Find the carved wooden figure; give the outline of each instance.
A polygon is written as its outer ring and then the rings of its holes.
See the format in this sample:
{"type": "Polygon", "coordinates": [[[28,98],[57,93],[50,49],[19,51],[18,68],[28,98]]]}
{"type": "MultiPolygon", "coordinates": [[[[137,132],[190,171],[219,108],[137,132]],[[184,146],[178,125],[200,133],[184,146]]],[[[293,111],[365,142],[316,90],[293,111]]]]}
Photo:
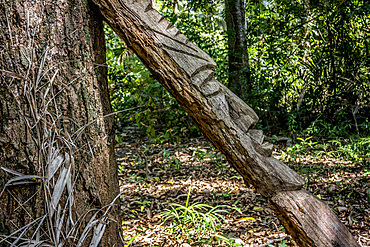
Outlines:
{"type": "Polygon", "coordinates": [[[153,8],[151,1],[137,0],[92,0],[97,4],[108,23],[115,31],[139,57],[152,73],[155,78],[173,95],[198,125],[202,132],[227,158],[230,163],[243,177],[246,182],[252,184],[258,192],[269,200],[278,217],[289,233],[300,246],[359,246],[349,232],[327,205],[310,193],[303,189],[304,179],[286,165],[271,156],[272,150],[272,145],[264,142],[262,131],[252,129],[259,119],[256,113],[244,102],[222,84],[214,79],[215,62],[204,52],[190,41],[174,26],[153,8]]]}

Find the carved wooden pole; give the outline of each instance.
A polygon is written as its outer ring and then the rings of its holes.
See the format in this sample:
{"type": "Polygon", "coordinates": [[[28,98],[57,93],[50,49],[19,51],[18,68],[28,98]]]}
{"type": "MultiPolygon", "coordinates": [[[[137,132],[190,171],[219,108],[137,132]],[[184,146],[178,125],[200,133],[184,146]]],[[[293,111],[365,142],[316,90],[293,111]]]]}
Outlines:
{"type": "Polygon", "coordinates": [[[271,144],[263,142],[263,131],[252,129],[259,119],[254,111],[221,83],[214,79],[215,62],[204,52],[190,41],[174,26],[152,7],[151,1],[145,0],[93,0],[98,6],[109,24],[115,31],[139,57],[157,79],[178,101],[184,109],[195,121],[203,133],[227,158],[232,165],[243,177],[245,181],[252,184],[258,192],[269,200],[279,218],[289,233],[300,246],[359,246],[349,232],[327,205],[310,193],[302,189],[305,180],[284,164],[271,156],[271,144]]]}

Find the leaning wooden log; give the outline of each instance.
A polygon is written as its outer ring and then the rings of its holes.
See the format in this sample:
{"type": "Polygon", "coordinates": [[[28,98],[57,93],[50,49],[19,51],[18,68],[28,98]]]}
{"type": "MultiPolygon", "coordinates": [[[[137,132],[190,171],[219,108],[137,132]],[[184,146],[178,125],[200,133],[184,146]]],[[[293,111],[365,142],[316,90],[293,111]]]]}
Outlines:
{"type": "Polygon", "coordinates": [[[190,41],[174,26],[152,7],[151,0],[93,0],[99,7],[107,22],[114,30],[139,57],[155,77],[177,100],[183,108],[194,120],[202,132],[227,158],[230,163],[243,177],[246,182],[252,184],[260,194],[267,198],[273,207],[276,214],[288,232],[300,246],[359,246],[349,232],[327,205],[310,193],[302,189],[304,185],[304,179],[284,164],[271,156],[271,145],[263,141],[263,131],[254,130],[253,126],[257,123],[258,118],[254,111],[221,83],[214,79],[215,62],[204,52],[190,41]]]}

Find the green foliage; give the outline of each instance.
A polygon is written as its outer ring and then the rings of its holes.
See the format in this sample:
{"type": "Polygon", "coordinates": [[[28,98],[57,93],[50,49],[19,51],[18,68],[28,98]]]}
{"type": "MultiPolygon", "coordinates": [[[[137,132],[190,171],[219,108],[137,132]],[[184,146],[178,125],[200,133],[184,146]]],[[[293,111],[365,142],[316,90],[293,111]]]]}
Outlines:
{"type": "Polygon", "coordinates": [[[128,243],[123,246],[125,247],[130,247],[135,239],[141,234],[143,233],[141,232],[140,232],[137,234],[128,240],[130,241],[126,242],[128,243]]]}
{"type": "MultiPolygon", "coordinates": [[[[369,31],[370,17],[370,2],[362,0],[341,1],[337,0],[308,2],[297,0],[291,1],[283,0],[269,1],[247,1],[246,11],[249,60],[252,79],[247,98],[243,99],[256,111],[260,118],[259,127],[263,128],[269,133],[287,132],[292,135],[303,131],[315,133],[328,138],[346,137],[355,132],[362,135],[370,134],[370,71],[369,31]]],[[[191,122],[186,114],[168,92],[156,81],[150,77],[150,73],[134,54],[133,55],[110,29],[106,27],[107,55],[112,104],[115,111],[134,108],[131,111],[117,114],[117,119],[120,126],[134,125],[138,126],[157,143],[168,142],[179,142],[179,136],[199,135],[199,131],[191,122]]],[[[226,25],[224,19],[224,1],[188,0],[156,0],[159,11],[182,31],[193,42],[210,55],[218,65],[214,76],[227,86],[228,70],[226,25]]]]}
{"type": "Polygon", "coordinates": [[[323,157],[323,156],[339,158],[343,158],[363,164],[365,168],[369,164],[370,156],[370,137],[363,137],[353,136],[347,139],[333,139],[327,140],[313,141],[314,137],[310,136],[306,138],[297,138],[298,143],[291,147],[287,148],[286,154],[292,156],[290,157],[295,158],[308,154],[312,155],[315,157],[323,157]]]}
{"type": "Polygon", "coordinates": [[[177,173],[180,169],[181,164],[179,159],[175,156],[173,151],[168,151],[165,149],[163,149],[162,153],[164,160],[164,162],[167,162],[176,169],[177,173]]]}
{"type": "Polygon", "coordinates": [[[198,135],[198,129],[194,126],[185,112],[177,103],[175,99],[164,89],[162,85],[151,77],[150,73],[137,57],[132,53],[112,30],[105,24],[105,28],[107,47],[108,81],[111,94],[111,100],[113,111],[121,111],[127,109],[133,109],[130,111],[126,111],[116,114],[116,121],[119,127],[130,126],[134,125],[139,127],[149,136],[158,142],[162,142],[163,139],[167,141],[171,140],[178,135],[198,135]]]}
{"type": "Polygon", "coordinates": [[[225,218],[222,214],[228,214],[227,210],[220,208],[233,208],[225,205],[220,205],[213,207],[207,204],[195,203],[189,206],[189,201],[191,189],[190,187],[185,206],[180,204],[172,203],[169,204],[169,208],[165,209],[162,213],[163,222],[171,220],[172,223],[168,226],[166,228],[173,237],[178,240],[184,240],[193,245],[198,245],[211,244],[217,242],[224,241],[233,246],[232,240],[224,236],[218,235],[217,232],[220,228],[220,225],[225,218]]]}
{"type": "Polygon", "coordinates": [[[214,153],[208,153],[207,150],[200,148],[195,148],[191,147],[189,148],[193,150],[192,156],[197,158],[198,160],[202,162],[204,158],[208,157],[212,158],[214,157],[214,153]]]}
{"type": "Polygon", "coordinates": [[[369,71],[370,61],[368,28],[369,22],[370,4],[366,1],[339,1],[335,0],[310,2],[278,0],[278,1],[257,1],[248,2],[247,9],[247,14],[250,62],[254,80],[247,100],[257,112],[261,120],[261,126],[272,132],[287,129],[292,132],[305,130],[314,120],[319,119],[333,126],[346,125],[346,131],[369,132],[369,98],[370,94],[369,71]]]}
{"type": "Polygon", "coordinates": [[[150,206],[151,202],[149,201],[141,201],[143,202],[139,201],[133,201],[133,202],[141,205],[141,212],[143,212],[145,208],[145,207],[148,203],[150,206]]]}
{"type": "Polygon", "coordinates": [[[288,247],[287,243],[286,245],[287,240],[282,241],[281,243],[279,243],[278,247],[288,247]]]}
{"type": "Polygon", "coordinates": [[[170,0],[157,0],[158,11],[161,13],[189,38],[190,41],[196,44],[211,57],[216,62],[217,66],[215,73],[216,79],[226,84],[228,76],[227,49],[226,24],[223,17],[224,13],[224,2],[216,0],[189,0],[191,1],[178,0],[174,1],[170,0]]]}
{"type": "MultiPolygon", "coordinates": [[[[131,111],[117,114],[116,119],[119,127],[124,126],[135,125],[141,128],[154,142],[161,143],[169,141],[179,142],[179,136],[197,136],[200,134],[198,129],[174,99],[158,82],[151,78],[150,73],[135,55],[126,48],[125,45],[111,29],[106,24],[105,28],[107,44],[107,56],[109,85],[111,92],[111,100],[114,112],[133,108],[131,111]]],[[[215,74],[217,78],[223,81],[228,77],[223,68],[227,67],[227,54],[225,34],[225,24],[222,17],[223,5],[212,1],[157,1],[160,11],[173,23],[188,36],[190,40],[198,45],[212,57],[219,66],[215,74]]]]}

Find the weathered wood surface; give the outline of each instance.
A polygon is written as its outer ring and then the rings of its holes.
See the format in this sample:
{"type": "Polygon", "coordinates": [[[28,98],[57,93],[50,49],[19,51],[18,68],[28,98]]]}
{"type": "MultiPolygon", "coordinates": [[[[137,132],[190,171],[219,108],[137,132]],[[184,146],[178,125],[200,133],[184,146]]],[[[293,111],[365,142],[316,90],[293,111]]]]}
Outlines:
{"type": "Polygon", "coordinates": [[[97,1],[106,17],[108,22],[114,29],[140,57],[153,74],[180,103],[185,110],[192,116],[203,132],[229,159],[246,180],[256,186],[261,194],[265,196],[271,196],[280,191],[299,189],[304,185],[304,180],[292,170],[281,162],[271,157],[271,147],[263,142],[263,132],[250,129],[259,121],[257,116],[253,110],[226,87],[214,79],[215,62],[204,52],[194,44],[188,41],[187,37],[183,34],[145,1],[130,1],[126,3],[114,1],[97,1]]]}
{"type": "Polygon", "coordinates": [[[80,239],[83,246],[91,246],[92,233],[98,233],[100,223],[105,228],[105,234],[99,246],[120,246],[118,216],[116,208],[110,210],[107,217],[95,217],[96,221],[88,223],[94,213],[103,208],[103,213],[119,192],[116,160],[114,153],[114,134],[112,110],[110,105],[107,76],[106,55],[102,18],[96,6],[87,0],[78,1],[70,0],[7,0],[0,2],[0,166],[6,169],[0,169],[0,246],[75,246],[80,239]],[[10,170],[30,176],[38,175],[40,179],[18,180],[19,184],[13,183],[5,185],[14,178],[19,178],[10,170]],[[83,242],[83,231],[86,226],[94,227],[83,242]],[[11,234],[15,235],[6,239],[11,234]]]}
{"type": "Polygon", "coordinates": [[[283,224],[287,231],[293,238],[299,246],[334,246],[332,247],[341,246],[352,247],[359,246],[348,231],[342,224],[338,218],[331,210],[328,206],[311,193],[305,190],[297,190],[278,193],[269,200],[275,209],[276,215],[283,224]]]}
{"type": "Polygon", "coordinates": [[[253,126],[257,123],[258,118],[254,111],[221,83],[214,79],[214,70],[216,65],[210,57],[186,38],[181,32],[152,7],[151,1],[143,0],[93,0],[98,6],[109,24],[115,31],[138,56],[149,69],[157,80],[176,98],[181,105],[195,121],[205,136],[226,156],[228,160],[243,177],[246,182],[253,184],[257,191],[270,200],[277,214],[287,230],[301,246],[358,246],[355,240],[329,207],[307,191],[302,190],[304,179],[284,164],[271,156],[271,145],[263,141],[263,131],[254,130],[253,126]],[[325,219],[319,217],[323,211],[326,215],[325,219]]]}

